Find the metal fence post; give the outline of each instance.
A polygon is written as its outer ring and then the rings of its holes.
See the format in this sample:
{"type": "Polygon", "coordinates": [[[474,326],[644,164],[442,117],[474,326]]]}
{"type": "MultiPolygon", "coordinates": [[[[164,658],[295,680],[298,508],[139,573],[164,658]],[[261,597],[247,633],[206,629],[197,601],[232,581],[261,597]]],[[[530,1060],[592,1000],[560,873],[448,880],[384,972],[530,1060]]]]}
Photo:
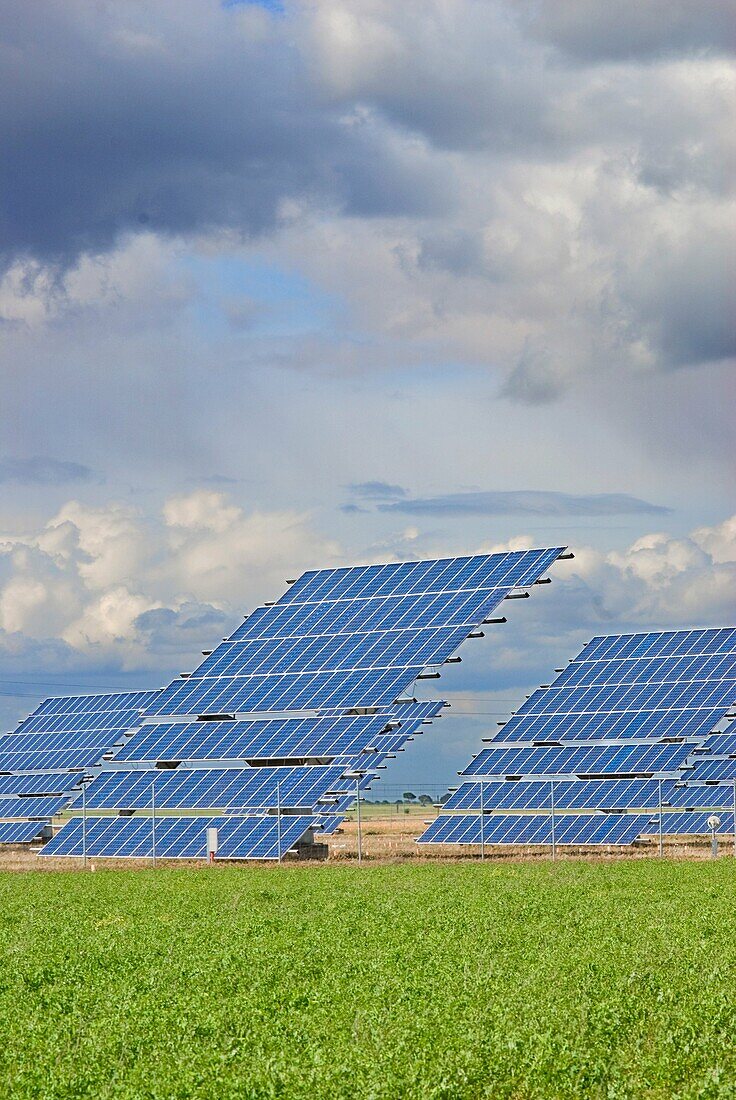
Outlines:
{"type": "Polygon", "coordinates": [[[551,838],[552,860],[556,860],[556,843],[555,820],[554,780],[550,780],[551,821],[551,838]]]}
{"type": "Polygon", "coordinates": [[[152,825],[152,862],[154,869],[156,866],[156,814],[155,791],[155,778],[151,784],[152,825]]]}
{"type": "Polygon", "coordinates": [[[358,862],[362,863],[362,845],[361,822],[360,793],[360,774],[356,779],[356,794],[357,816],[357,848],[358,862]]]}
{"type": "Polygon", "coordinates": [[[278,862],[282,863],[282,854],[281,850],[282,846],[281,815],[281,806],[280,781],[277,779],[276,786],[277,808],[277,854],[278,862]]]}
{"type": "Polygon", "coordinates": [[[659,837],[659,857],[663,857],[663,819],[662,796],[662,781],[660,777],[658,780],[658,803],[659,837]]]}
{"type": "Polygon", "coordinates": [[[86,783],[83,782],[82,789],[83,828],[82,831],[82,846],[83,866],[85,870],[87,866],[87,823],[86,800],[86,783]]]}
{"type": "Polygon", "coordinates": [[[733,800],[733,804],[732,808],[733,816],[734,850],[734,856],[736,856],[736,778],[734,779],[733,800]]]}
{"type": "Polygon", "coordinates": [[[481,854],[481,860],[485,860],[485,840],[484,817],[484,784],[482,779],[480,782],[480,826],[481,854]]]}

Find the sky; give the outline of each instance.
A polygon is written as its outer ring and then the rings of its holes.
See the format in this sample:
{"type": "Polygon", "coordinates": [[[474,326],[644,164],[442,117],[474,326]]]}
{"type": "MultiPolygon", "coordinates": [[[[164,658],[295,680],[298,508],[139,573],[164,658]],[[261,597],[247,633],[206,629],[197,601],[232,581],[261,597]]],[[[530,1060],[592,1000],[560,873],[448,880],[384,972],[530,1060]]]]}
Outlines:
{"type": "Polygon", "coordinates": [[[386,772],[388,785],[446,786],[503,717],[596,633],[734,624],[736,608],[735,379],[736,19],[725,0],[292,0],[264,4],[185,0],[56,0],[21,5],[0,2],[0,719],[8,730],[46,695],[163,685],[305,568],[566,544],[576,552],[530,600],[507,605],[509,622],[467,646],[439,683],[452,708],[386,772]]]}

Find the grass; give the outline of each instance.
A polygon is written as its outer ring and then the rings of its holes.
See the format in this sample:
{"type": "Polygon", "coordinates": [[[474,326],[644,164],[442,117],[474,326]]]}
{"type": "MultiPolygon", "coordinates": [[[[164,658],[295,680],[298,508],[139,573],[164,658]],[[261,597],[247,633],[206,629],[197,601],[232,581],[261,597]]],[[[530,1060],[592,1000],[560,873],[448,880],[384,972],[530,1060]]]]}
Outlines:
{"type": "Polygon", "coordinates": [[[0,1095],[6,1098],[310,1098],[639,1097],[728,1097],[736,1095],[736,863],[725,858],[713,863],[647,862],[480,865],[476,864],[284,867],[6,874],[0,880],[0,1095]]]}

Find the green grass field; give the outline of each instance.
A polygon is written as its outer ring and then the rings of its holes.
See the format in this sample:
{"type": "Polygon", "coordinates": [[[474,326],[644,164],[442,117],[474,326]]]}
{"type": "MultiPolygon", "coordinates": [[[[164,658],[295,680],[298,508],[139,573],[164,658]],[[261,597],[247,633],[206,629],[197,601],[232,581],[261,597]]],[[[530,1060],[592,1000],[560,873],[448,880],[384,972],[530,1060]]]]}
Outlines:
{"type": "Polygon", "coordinates": [[[4,1097],[258,1098],[549,1097],[715,1097],[736,1095],[736,865],[730,858],[713,863],[633,862],[492,865],[467,864],[237,868],[4,874],[0,880],[0,1095],[4,1097]]]}

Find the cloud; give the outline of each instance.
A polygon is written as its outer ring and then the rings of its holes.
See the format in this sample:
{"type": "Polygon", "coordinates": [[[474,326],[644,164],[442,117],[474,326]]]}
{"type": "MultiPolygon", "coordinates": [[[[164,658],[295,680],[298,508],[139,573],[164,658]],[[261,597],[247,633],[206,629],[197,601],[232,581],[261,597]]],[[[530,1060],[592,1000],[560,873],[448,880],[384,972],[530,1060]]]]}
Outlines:
{"type": "Polygon", "coordinates": [[[166,664],[178,653],[190,653],[219,635],[251,603],[261,603],[267,594],[283,591],[285,578],[311,564],[333,561],[341,555],[336,544],[312,531],[307,515],[291,512],[246,512],[218,491],[201,490],[167,499],[161,512],[145,514],[130,505],[113,502],[96,508],[71,500],[35,532],[0,539],[0,630],[5,638],[29,638],[38,643],[56,641],[84,660],[106,661],[109,668],[149,670],[166,664]]]}
{"type": "Polygon", "coordinates": [[[634,514],[666,514],[671,510],[625,494],[610,493],[578,495],[547,491],[500,491],[496,492],[466,492],[423,498],[404,499],[377,505],[381,511],[418,515],[458,516],[477,515],[486,516],[505,515],[603,516],[634,514]]]}
{"type": "Polygon", "coordinates": [[[14,89],[0,114],[0,134],[4,150],[0,178],[2,208],[13,213],[4,220],[2,236],[6,258],[29,256],[68,265],[81,255],[110,249],[122,234],[141,230],[174,235],[224,229],[248,236],[270,231],[282,219],[284,204],[336,205],[359,215],[382,210],[425,211],[441,209],[443,191],[434,166],[421,161],[398,135],[384,141],[379,128],[330,110],[321,103],[289,31],[262,10],[252,7],[225,8],[198,0],[173,4],[162,0],[141,10],[52,1],[42,11],[25,4],[4,18],[3,87],[14,89]]]}
{"type": "Polygon", "coordinates": [[[596,0],[536,0],[526,5],[532,33],[553,44],[581,61],[646,59],[676,53],[712,50],[718,53],[730,52],[733,37],[733,11],[728,0],[649,0],[645,5],[633,0],[616,0],[603,4],[596,0]]]}
{"type": "Polygon", "coordinates": [[[93,471],[87,466],[74,462],[62,461],[46,457],[37,456],[30,458],[0,457],[0,483],[12,483],[24,485],[58,486],[77,481],[90,481],[94,475],[93,471]]]}
{"type": "Polygon", "coordinates": [[[351,493],[358,498],[374,501],[381,500],[391,500],[407,497],[407,491],[402,486],[381,481],[369,481],[360,483],[354,483],[348,486],[351,493]]]}

